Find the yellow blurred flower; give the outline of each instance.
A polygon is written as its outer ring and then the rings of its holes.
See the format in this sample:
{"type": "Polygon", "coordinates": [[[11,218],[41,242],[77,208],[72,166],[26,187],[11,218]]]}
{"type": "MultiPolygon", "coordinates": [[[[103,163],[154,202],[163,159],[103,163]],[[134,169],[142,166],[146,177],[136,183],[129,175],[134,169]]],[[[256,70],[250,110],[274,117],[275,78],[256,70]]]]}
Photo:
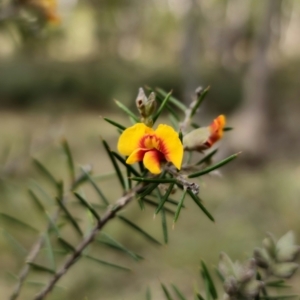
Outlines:
{"type": "Polygon", "coordinates": [[[132,164],[139,161],[143,161],[144,166],[153,174],[157,174],[161,173],[161,162],[167,161],[173,163],[176,168],[180,170],[183,157],[183,146],[178,136],[178,134],[171,126],[160,124],[156,130],[154,130],[142,123],[138,123],[133,126],[126,129],[120,136],[117,147],[119,152],[123,155],[129,156],[125,163],[132,164]]]}

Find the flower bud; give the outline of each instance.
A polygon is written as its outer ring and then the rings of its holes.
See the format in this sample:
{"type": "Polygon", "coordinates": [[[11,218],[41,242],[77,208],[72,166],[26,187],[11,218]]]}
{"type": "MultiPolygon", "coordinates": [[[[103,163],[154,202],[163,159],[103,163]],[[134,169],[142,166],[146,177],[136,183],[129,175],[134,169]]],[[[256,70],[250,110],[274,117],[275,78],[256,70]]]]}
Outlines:
{"type": "Polygon", "coordinates": [[[224,252],[223,251],[220,255],[219,263],[218,265],[218,269],[224,278],[228,277],[229,276],[234,276],[234,266],[231,260],[228,255],[224,252]]]}
{"type": "Polygon", "coordinates": [[[220,139],[221,139],[223,135],[223,131],[225,124],[226,120],[224,115],[221,115],[214,119],[210,126],[196,129],[187,134],[183,137],[183,143],[185,150],[190,151],[202,151],[209,148],[220,139]]]}
{"type": "Polygon", "coordinates": [[[300,247],[296,245],[295,244],[295,239],[294,235],[292,231],[290,231],[283,236],[279,239],[276,245],[276,260],[280,262],[290,262],[294,261],[297,257],[300,251],[300,247]]]}
{"type": "Polygon", "coordinates": [[[138,95],[136,99],[136,105],[140,114],[141,117],[141,121],[149,127],[152,127],[153,124],[152,115],[155,111],[156,108],[155,93],[151,93],[148,98],[146,96],[143,89],[141,88],[140,87],[138,95]]]}
{"type": "Polygon", "coordinates": [[[278,277],[281,278],[290,278],[295,272],[298,268],[300,266],[296,263],[291,262],[287,262],[285,263],[278,263],[271,266],[271,271],[273,275],[278,277]]]}
{"type": "Polygon", "coordinates": [[[254,279],[249,282],[243,285],[241,292],[241,294],[242,294],[247,298],[253,299],[254,298],[259,294],[260,290],[264,287],[264,283],[261,281],[259,281],[254,279]]]}
{"type": "Polygon", "coordinates": [[[272,235],[270,233],[263,241],[263,246],[269,255],[270,257],[275,258],[276,248],[275,240],[274,239],[272,235]]]}
{"type": "Polygon", "coordinates": [[[256,248],[254,251],[254,256],[257,266],[261,267],[262,268],[268,268],[270,262],[270,258],[266,250],[264,249],[256,248]]]}
{"type": "Polygon", "coordinates": [[[233,296],[238,293],[239,289],[239,285],[236,279],[232,276],[230,276],[224,281],[224,285],[223,286],[225,291],[229,296],[233,296]]]}

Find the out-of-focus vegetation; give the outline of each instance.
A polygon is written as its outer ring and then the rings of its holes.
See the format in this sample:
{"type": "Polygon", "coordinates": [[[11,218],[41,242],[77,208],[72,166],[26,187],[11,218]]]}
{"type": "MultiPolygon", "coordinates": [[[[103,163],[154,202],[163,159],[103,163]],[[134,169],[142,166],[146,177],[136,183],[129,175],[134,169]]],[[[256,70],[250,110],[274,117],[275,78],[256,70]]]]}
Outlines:
{"type": "MultiPolygon", "coordinates": [[[[300,5],[299,0],[229,0],[225,1],[165,0],[140,1],[108,0],[74,2],[63,0],[59,3],[60,24],[42,24],[24,9],[13,11],[15,2],[1,0],[0,8],[0,211],[30,222],[35,228],[44,228],[44,222],[27,199],[27,187],[36,185],[32,178],[39,178],[31,164],[31,157],[37,157],[62,178],[66,177],[63,157],[59,148],[59,138],[66,136],[72,148],[76,163],[81,164],[92,163],[96,174],[113,170],[100,147],[99,134],[114,144],[117,137],[116,131],[99,119],[99,115],[107,116],[107,111],[115,110],[114,98],[133,106],[138,87],[146,85],[174,90],[176,96],[186,102],[190,102],[190,96],[198,85],[211,85],[212,89],[199,116],[201,124],[206,125],[210,114],[225,113],[234,131],[227,133],[223,142],[228,149],[243,150],[243,155],[223,172],[223,177],[207,178],[202,184],[201,191],[216,220],[215,225],[200,217],[191,202],[187,209],[190,217],[178,223],[171,233],[168,247],[156,248],[147,244],[135,234],[123,235],[118,224],[111,224],[108,231],[124,244],[145,257],[145,261],[137,264],[112,252],[107,252],[109,259],[130,266],[135,271],[128,275],[105,269],[91,263],[78,263],[60,284],[66,289],[59,289],[48,299],[144,299],[146,285],[152,287],[154,299],[164,299],[158,287],[160,280],[166,283],[173,282],[190,295],[198,277],[198,262],[203,258],[209,265],[217,264],[219,252],[224,250],[231,256],[242,260],[249,256],[248,251],[260,243],[266,231],[274,232],[278,237],[292,228],[300,241],[298,210],[299,205],[300,95],[300,37],[299,33],[300,5]],[[238,161],[249,161],[246,167],[238,161]]],[[[5,299],[10,295],[14,282],[8,272],[17,273],[24,262],[3,234],[0,239],[1,298],[5,299]]],[[[138,205],[133,204],[126,213],[159,238],[160,222],[151,219],[149,211],[138,213],[138,205]]],[[[9,230],[27,249],[37,237],[33,234],[23,234],[21,230],[2,221],[1,227],[9,230]]],[[[116,182],[108,180],[103,186],[113,200],[121,194],[110,187],[116,182]]],[[[23,299],[41,289],[32,283],[23,299]]],[[[299,293],[299,276],[293,281],[294,291],[299,293]]],[[[29,278],[35,283],[36,274],[29,278]]],[[[113,119],[117,120],[121,117],[114,114],[113,119]]]]}

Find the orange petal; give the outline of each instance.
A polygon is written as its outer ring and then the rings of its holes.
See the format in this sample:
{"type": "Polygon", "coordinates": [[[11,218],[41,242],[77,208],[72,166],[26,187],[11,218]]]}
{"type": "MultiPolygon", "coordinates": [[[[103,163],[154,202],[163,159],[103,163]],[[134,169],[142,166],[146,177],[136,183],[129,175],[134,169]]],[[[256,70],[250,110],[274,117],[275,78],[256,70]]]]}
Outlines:
{"type": "Polygon", "coordinates": [[[133,164],[139,161],[142,161],[144,156],[145,152],[147,152],[147,149],[139,148],[135,150],[134,150],[127,159],[126,162],[128,164],[133,164]]]}
{"type": "Polygon", "coordinates": [[[211,125],[209,126],[211,134],[207,142],[208,145],[211,146],[220,139],[221,139],[223,135],[223,131],[226,121],[226,119],[224,115],[221,115],[214,119],[211,125]]]}
{"type": "Polygon", "coordinates": [[[155,145],[155,148],[162,152],[165,157],[166,160],[173,163],[177,169],[180,169],[181,167],[183,156],[183,146],[180,140],[177,132],[171,127],[167,125],[163,124],[159,125],[155,132],[155,135],[158,141],[157,145],[155,145]]]}
{"type": "Polygon", "coordinates": [[[153,132],[153,130],[142,123],[138,123],[126,129],[123,132],[119,138],[117,147],[119,152],[123,155],[125,155],[129,156],[132,152],[138,148],[139,148],[139,143],[142,138],[145,134],[153,132]]]}
{"type": "Polygon", "coordinates": [[[144,166],[153,174],[157,174],[161,173],[160,162],[160,153],[156,150],[150,150],[145,153],[143,160],[144,166]]]}

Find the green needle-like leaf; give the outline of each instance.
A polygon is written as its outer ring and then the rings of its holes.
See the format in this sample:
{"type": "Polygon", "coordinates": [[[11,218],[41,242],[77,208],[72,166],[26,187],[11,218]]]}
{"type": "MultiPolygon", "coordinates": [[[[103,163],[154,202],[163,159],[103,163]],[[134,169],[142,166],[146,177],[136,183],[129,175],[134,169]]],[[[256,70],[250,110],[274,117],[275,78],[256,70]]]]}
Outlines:
{"type": "Polygon", "coordinates": [[[146,294],[146,300],[152,300],[151,291],[149,287],[147,287],[146,294]]]}
{"type": "Polygon", "coordinates": [[[138,199],[142,199],[147,196],[150,195],[153,190],[155,190],[155,189],[159,184],[159,182],[155,182],[157,183],[154,183],[147,185],[144,191],[143,191],[139,194],[138,195],[138,199]]]}
{"type": "Polygon", "coordinates": [[[293,295],[286,295],[270,296],[260,296],[260,299],[273,300],[279,300],[283,299],[298,298],[299,300],[299,295],[295,294],[293,295]]]}
{"type": "Polygon", "coordinates": [[[105,261],[99,259],[91,256],[89,255],[84,255],[83,257],[87,258],[88,259],[96,262],[102,265],[108,266],[111,267],[124,271],[131,271],[131,269],[121,266],[105,261]]]}
{"type": "Polygon", "coordinates": [[[168,290],[164,284],[162,283],[161,282],[161,286],[163,290],[165,296],[167,300],[173,300],[173,299],[170,294],[168,290]]]}
{"type": "Polygon", "coordinates": [[[203,275],[204,273],[205,278],[207,278],[208,285],[211,296],[212,294],[213,299],[217,299],[218,298],[217,291],[214,284],[212,279],[206,266],[204,262],[202,261],[201,260],[201,264],[203,275]]]}
{"type": "MultiPolygon", "coordinates": [[[[143,202],[153,207],[157,208],[157,207],[159,203],[156,202],[152,200],[147,198],[143,198],[143,202]]],[[[174,216],[175,212],[172,210],[164,206],[164,208],[165,212],[170,214],[170,215],[174,216]]]]}
{"type": "Polygon", "coordinates": [[[36,263],[31,262],[27,262],[27,264],[31,266],[32,268],[33,269],[37,271],[40,271],[52,274],[55,274],[55,270],[53,270],[44,266],[36,264],[36,263]]]}
{"type": "Polygon", "coordinates": [[[51,269],[56,270],[56,266],[55,261],[53,249],[51,243],[50,238],[48,233],[45,233],[45,243],[48,259],[50,263],[51,267],[51,269]]]}
{"type": "Polygon", "coordinates": [[[134,174],[134,175],[139,177],[140,176],[142,175],[135,169],[130,165],[126,163],[126,160],[120,155],[114,151],[111,151],[112,154],[125,166],[127,170],[131,170],[129,171],[134,174]]]}
{"type": "Polygon", "coordinates": [[[116,172],[116,173],[121,185],[125,191],[125,182],[121,171],[118,165],[114,156],[111,151],[109,146],[105,140],[102,140],[102,142],[107,153],[111,161],[116,172]]]}
{"type": "Polygon", "coordinates": [[[106,206],[109,205],[109,202],[101,190],[90,175],[87,173],[86,173],[88,180],[91,184],[99,196],[102,201],[106,206]]]}
{"type": "Polygon", "coordinates": [[[223,128],[223,131],[230,131],[234,129],[233,127],[227,127],[223,128]]]}
{"type": "Polygon", "coordinates": [[[35,166],[51,183],[52,184],[56,187],[57,186],[57,182],[53,175],[51,174],[45,166],[36,159],[33,158],[33,162],[35,166]]]}
{"type": "Polygon", "coordinates": [[[265,282],[265,286],[271,287],[282,288],[290,288],[291,286],[286,284],[285,280],[275,280],[273,281],[265,282]]]}
{"type": "Polygon", "coordinates": [[[183,202],[184,202],[187,191],[185,188],[184,190],[179,203],[178,204],[177,209],[175,213],[173,223],[177,222],[179,215],[181,211],[181,209],[183,206],[183,202]]]}
{"type": "Polygon", "coordinates": [[[75,247],[68,242],[64,239],[62,237],[58,236],[58,240],[59,242],[67,252],[75,252],[75,247]]]}
{"type": "Polygon", "coordinates": [[[151,183],[174,183],[172,184],[176,183],[176,179],[172,178],[151,178],[135,177],[131,177],[131,180],[135,181],[151,183]]]}
{"type": "Polygon", "coordinates": [[[123,131],[124,129],[125,131],[126,127],[108,118],[104,117],[103,119],[114,126],[123,131]]]}
{"type": "Polygon", "coordinates": [[[196,296],[196,299],[201,300],[207,300],[209,299],[205,299],[198,293],[194,296],[196,296]]]}
{"type": "Polygon", "coordinates": [[[27,255],[27,251],[14,237],[5,230],[2,227],[2,232],[5,237],[9,242],[12,246],[13,248],[17,250],[19,254],[25,257],[27,255]]]}
{"type": "Polygon", "coordinates": [[[0,220],[8,223],[13,226],[17,226],[23,230],[23,229],[26,230],[26,229],[31,231],[35,233],[38,233],[39,231],[37,229],[30,225],[22,221],[4,213],[0,213],[0,220]]]}
{"type": "MultiPolygon", "coordinates": [[[[162,207],[158,210],[161,211],[162,225],[163,235],[165,244],[169,243],[168,242],[168,230],[167,226],[166,215],[165,211],[163,207],[163,205],[165,202],[162,197],[160,192],[159,189],[156,189],[158,199],[159,199],[161,206],[162,207]]],[[[171,185],[166,193],[165,192],[164,199],[166,195],[171,187],[171,185]]],[[[156,213],[157,215],[157,210],[156,213]]]]}
{"type": "Polygon", "coordinates": [[[173,284],[171,284],[173,288],[173,289],[178,297],[179,299],[180,300],[187,300],[183,295],[179,289],[173,284]]]}
{"type": "Polygon", "coordinates": [[[143,259],[143,257],[131,251],[124,246],[120,243],[114,239],[109,235],[105,233],[102,232],[102,236],[104,236],[107,241],[101,239],[97,239],[97,240],[99,243],[103,243],[107,245],[112,246],[117,249],[127,254],[135,260],[138,261],[142,259],[143,259]]]}
{"type": "Polygon", "coordinates": [[[201,202],[201,201],[198,196],[194,194],[189,190],[187,190],[187,192],[194,201],[204,213],[211,221],[215,222],[214,218],[212,216],[207,210],[201,202]]]}
{"type": "Polygon", "coordinates": [[[68,220],[70,221],[71,225],[73,225],[74,229],[78,232],[80,236],[83,236],[83,234],[76,220],[71,214],[63,202],[59,199],[57,199],[57,202],[60,207],[64,212],[68,220]]]}
{"type": "Polygon", "coordinates": [[[214,150],[209,153],[196,163],[196,165],[199,165],[205,162],[208,162],[218,151],[218,149],[216,149],[214,150]]]}
{"type": "MultiPolygon", "coordinates": [[[[177,99],[175,97],[171,96],[169,100],[172,104],[178,108],[183,112],[185,113],[187,109],[187,107],[181,102],[177,99]]],[[[167,96],[167,92],[166,92],[162,89],[161,88],[157,88],[156,90],[158,94],[163,95],[161,96],[165,97],[167,96]]]]}
{"type": "Polygon", "coordinates": [[[75,192],[74,194],[76,198],[80,201],[81,204],[87,208],[98,221],[100,221],[100,217],[94,208],[79,194],[75,192]]]}
{"type": "Polygon", "coordinates": [[[158,213],[162,208],[167,200],[172,191],[174,187],[174,183],[171,183],[169,187],[165,193],[163,197],[162,198],[159,192],[159,196],[160,202],[155,212],[155,214],[159,214],[158,213]]]}
{"type": "Polygon", "coordinates": [[[197,100],[197,101],[194,106],[191,112],[191,119],[194,116],[197,110],[200,106],[205,98],[205,97],[207,94],[210,88],[209,86],[203,90],[200,94],[200,95],[197,100]]]}
{"type": "Polygon", "coordinates": [[[147,239],[155,244],[161,245],[161,243],[154,238],[138,226],[126,218],[122,216],[118,215],[118,218],[124,222],[124,223],[132,228],[141,234],[147,239]]]}
{"type": "Polygon", "coordinates": [[[165,97],[165,98],[161,104],[153,118],[153,123],[155,123],[155,122],[158,118],[167,104],[171,96],[172,92],[171,90],[165,97]]]}
{"type": "Polygon", "coordinates": [[[139,118],[130,110],[123,104],[117,100],[115,100],[115,102],[120,109],[121,109],[129,116],[137,123],[140,122],[139,118]]]}
{"type": "Polygon", "coordinates": [[[75,182],[75,169],[73,159],[69,145],[66,139],[62,139],[62,146],[65,153],[67,157],[68,166],[70,174],[72,184],[73,183],[75,182]]]}
{"type": "Polygon", "coordinates": [[[240,152],[230,156],[216,164],[210,167],[206,168],[203,170],[193,173],[188,176],[188,178],[193,178],[198,177],[211,172],[212,171],[221,167],[225,165],[237,157],[240,153],[240,152]]]}

